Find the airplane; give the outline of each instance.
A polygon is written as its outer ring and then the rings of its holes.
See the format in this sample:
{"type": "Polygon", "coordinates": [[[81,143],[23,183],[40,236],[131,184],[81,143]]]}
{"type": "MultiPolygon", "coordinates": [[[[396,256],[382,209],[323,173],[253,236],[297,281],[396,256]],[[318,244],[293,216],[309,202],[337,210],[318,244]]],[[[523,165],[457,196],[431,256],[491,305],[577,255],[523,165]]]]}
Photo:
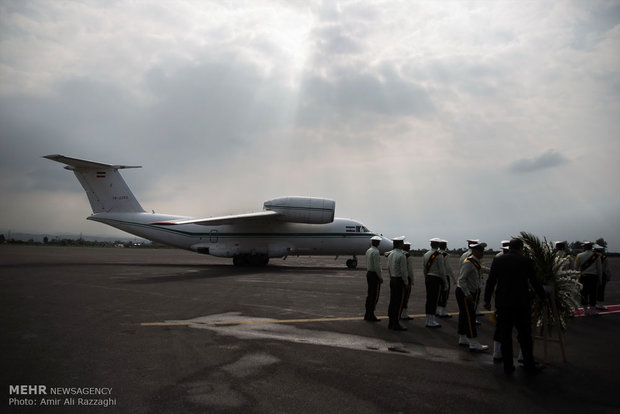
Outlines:
{"type": "Polygon", "coordinates": [[[73,171],[86,193],[93,212],[87,219],[103,223],[139,237],[163,244],[212,256],[232,258],[234,265],[267,265],[270,258],[285,258],[289,256],[316,255],[352,255],[346,262],[347,267],[353,269],[357,267],[357,255],[365,253],[373,236],[381,237],[379,249],[382,254],[393,248],[391,240],[371,231],[359,221],[335,217],[335,200],[312,197],[280,197],[265,202],[261,212],[206,218],[196,218],[175,215],[150,213],[145,211],[132,193],[118,170],[142,167],[140,166],[113,165],[54,154],[43,157],[66,165],[65,169],[73,171]]]}

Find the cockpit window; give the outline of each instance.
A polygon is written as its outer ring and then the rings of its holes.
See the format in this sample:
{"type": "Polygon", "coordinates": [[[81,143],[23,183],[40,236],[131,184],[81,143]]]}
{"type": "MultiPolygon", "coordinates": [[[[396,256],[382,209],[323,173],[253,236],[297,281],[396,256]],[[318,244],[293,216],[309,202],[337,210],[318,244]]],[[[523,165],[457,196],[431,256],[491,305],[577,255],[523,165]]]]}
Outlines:
{"type": "Polygon", "coordinates": [[[362,232],[364,233],[368,233],[370,232],[367,227],[360,225],[356,225],[358,226],[346,226],[346,229],[345,229],[347,233],[358,233],[362,232]]]}

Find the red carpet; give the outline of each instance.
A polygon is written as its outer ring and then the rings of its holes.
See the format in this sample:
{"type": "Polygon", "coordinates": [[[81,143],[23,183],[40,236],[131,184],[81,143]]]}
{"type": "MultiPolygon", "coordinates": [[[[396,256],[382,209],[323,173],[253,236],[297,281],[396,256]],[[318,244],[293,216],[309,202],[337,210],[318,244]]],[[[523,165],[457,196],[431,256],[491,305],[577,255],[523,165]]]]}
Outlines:
{"type": "MultiPolygon", "coordinates": [[[[620,313],[620,305],[606,305],[608,309],[609,310],[601,310],[597,309],[597,311],[601,316],[604,315],[609,314],[620,313]]],[[[575,317],[581,317],[585,316],[583,312],[583,307],[579,307],[574,313],[575,317]]]]}

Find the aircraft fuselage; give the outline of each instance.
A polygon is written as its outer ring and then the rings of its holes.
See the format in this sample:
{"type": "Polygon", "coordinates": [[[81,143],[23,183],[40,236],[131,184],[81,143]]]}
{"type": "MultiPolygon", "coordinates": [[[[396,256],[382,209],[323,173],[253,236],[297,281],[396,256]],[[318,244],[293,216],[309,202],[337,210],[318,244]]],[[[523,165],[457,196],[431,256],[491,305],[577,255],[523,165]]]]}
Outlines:
{"type": "MultiPolygon", "coordinates": [[[[359,222],[351,219],[335,218],[333,222],[322,225],[284,222],[231,224],[227,225],[209,226],[193,224],[165,225],[161,222],[189,219],[185,217],[146,213],[96,213],[87,219],[104,223],[140,237],[176,247],[220,257],[233,257],[241,255],[264,255],[270,258],[275,258],[293,255],[352,255],[363,254],[369,246],[369,238],[375,235],[359,222]]],[[[389,250],[391,247],[387,238],[382,245],[382,250],[389,250]]]]}

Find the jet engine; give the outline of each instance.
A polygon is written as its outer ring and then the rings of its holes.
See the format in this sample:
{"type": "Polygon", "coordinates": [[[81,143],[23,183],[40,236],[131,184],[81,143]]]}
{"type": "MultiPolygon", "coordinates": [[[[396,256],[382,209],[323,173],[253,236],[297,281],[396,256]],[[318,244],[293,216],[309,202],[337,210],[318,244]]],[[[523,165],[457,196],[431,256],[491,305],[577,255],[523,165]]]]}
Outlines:
{"type": "Polygon", "coordinates": [[[328,199],[309,197],[282,197],[264,202],[264,210],[278,212],[280,220],[289,222],[313,224],[325,224],[333,222],[335,210],[335,201],[328,199]]]}

